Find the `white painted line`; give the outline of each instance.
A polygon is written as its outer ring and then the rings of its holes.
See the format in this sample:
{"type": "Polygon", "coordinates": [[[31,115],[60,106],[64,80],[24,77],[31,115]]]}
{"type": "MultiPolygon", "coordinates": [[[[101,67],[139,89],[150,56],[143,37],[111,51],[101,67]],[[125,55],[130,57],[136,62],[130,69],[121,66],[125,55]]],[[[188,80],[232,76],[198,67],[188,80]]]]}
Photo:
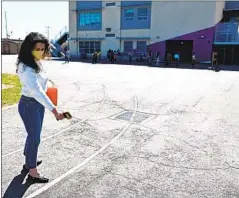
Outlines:
{"type": "Polygon", "coordinates": [[[76,166],[72,168],[62,175],[51,182],[47,184],[33,193],[26,197],[27,198],[32,198],[42,193],[55,185],[65,178],[69,176],[81,168],[83,169],[82,167],[95,157],[102,152],[108,147],[116,141],[119,137],[123,135],[126,130],[133,124],[133,122],[137,108],[138,108],[138,104],[136,96],[134,96],[135,101],[135,105],[134,112],[129,123],[124,127],[118,135],[113,138],[110,142],[105,145],[99,150],[86,159],[82,162],[76,166]]]}
{"type": "MultiPolygon", "coordinates": [[[[57,132],[54,134],[43,139],[41,142],[45,141],[59,135],[60,134],[80,124],[84,122],[89,118],[93,116],[102,106],[104,103],[106,99],[106,93],[104,90],[104,96],[100,104],[95,110],[96,111],[94,111],[79,122],[75,123],[76,124],[71,125],[68,127],[58,132],[57,132]]],[[[2,155],[2,158],[6,157],[19,152],[23,151],[22,147],[21,149],[18,149],[12,152],[8,153],[4,155],[2,155]]]]}

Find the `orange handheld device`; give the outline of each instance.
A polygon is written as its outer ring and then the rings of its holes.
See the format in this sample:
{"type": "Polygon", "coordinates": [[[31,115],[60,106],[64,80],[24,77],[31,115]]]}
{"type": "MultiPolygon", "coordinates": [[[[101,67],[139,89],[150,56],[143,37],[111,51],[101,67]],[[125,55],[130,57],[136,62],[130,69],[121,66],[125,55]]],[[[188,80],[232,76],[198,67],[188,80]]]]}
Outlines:
{"type": "Polygon", "coordinates": [[[55,106],[57,106],[58,95],[58,91],[56,87],[51,87],[49,88],[48,88],[46,93],[47,95],[55,106]]]}

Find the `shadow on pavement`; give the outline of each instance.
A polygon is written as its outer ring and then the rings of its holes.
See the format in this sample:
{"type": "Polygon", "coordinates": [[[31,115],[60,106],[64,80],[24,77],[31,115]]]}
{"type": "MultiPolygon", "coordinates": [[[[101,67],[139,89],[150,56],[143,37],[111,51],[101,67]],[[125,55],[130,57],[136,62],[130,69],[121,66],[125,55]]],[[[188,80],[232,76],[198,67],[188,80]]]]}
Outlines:
{"type": "Polygon", "coordinates": [[[28,173],[21,171],[21,174],[18,175],[14,177],[7,189],[3,196],[3,198],[22,198],[27,190],[27,189],[34,183],[28,180],[23,184],[23,182],[25,178],[28,173]]]}

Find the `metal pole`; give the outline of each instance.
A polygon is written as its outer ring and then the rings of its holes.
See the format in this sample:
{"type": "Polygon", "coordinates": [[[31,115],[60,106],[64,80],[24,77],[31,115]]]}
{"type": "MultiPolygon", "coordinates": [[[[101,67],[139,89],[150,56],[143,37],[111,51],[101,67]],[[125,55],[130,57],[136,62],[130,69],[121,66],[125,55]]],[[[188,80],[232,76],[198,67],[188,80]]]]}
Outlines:
{"type": "Polygon", "coordinates": [[[9,36],[8,33],[7,20],[7,14],[5,10],[5,15],[6,29],[6,38],[8,39],[9,36]]]}
{"type": "Polygon", "coordinates": [[[49,41],[49,31],[50,27],[48,26],[46,26],[47,30],[47,37],[49,41]]]}

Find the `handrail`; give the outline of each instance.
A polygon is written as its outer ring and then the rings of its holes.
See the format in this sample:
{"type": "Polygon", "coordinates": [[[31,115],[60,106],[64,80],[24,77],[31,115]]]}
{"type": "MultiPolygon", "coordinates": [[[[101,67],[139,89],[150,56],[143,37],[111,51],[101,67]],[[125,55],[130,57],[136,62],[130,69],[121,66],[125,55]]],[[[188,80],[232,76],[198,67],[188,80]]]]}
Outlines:
{"type": "Polygon", "coordinates": [[[54,41],[57,41],[64,33],[68,32],[68,28],[69,27],[65,26],[58,32],[59,33],[55,36],[54,41]]]}

